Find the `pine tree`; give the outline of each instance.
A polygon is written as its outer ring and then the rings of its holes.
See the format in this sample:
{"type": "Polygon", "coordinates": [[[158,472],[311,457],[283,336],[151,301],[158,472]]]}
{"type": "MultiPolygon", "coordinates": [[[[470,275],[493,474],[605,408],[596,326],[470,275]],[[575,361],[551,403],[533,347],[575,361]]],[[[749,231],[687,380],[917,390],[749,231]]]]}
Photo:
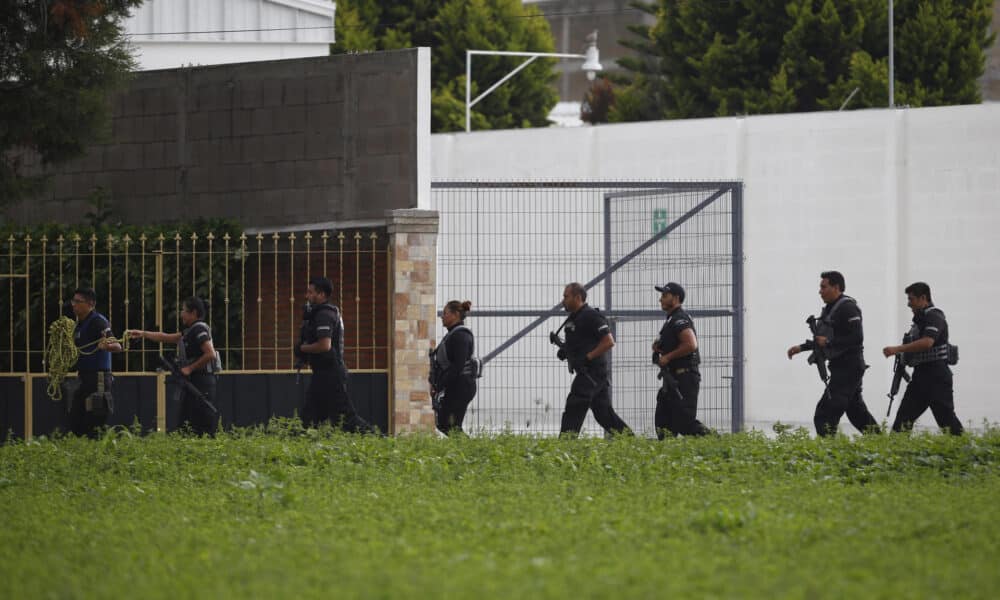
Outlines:
{"type": "Polygon", "coordinates": [[[86,146],[109,136],[111,110],[108,99],[111,93],[126,82],[134,66],[120,23],[142,0],[6,0],[0,8],[0,166],[0,204],[13,202],[40,190],[46,181],[42,174],[25,172],[23,161],[26,152],[36,152],[44,166],[59,164],[82,155],[86,146]]]}
{"type": "MultiPolygon", "coordinates": [[[[631,75],[618,93],[611,119],[619,121],[837,109],[858,88],[848,107],[887,106],[888,80],[887,6],[884,0],[746,0],[738,3],[713,0],[661,0],[633,5],[658,16],[654,27],[632,29],[637,36],[625,42],[637,55],[618,61],[631,75]]],[[[985,53],[995,38],[989,33],[992,0],[895,0],[896,103],[920,106],[981,102],[977,80],[984,71],[985,53]]]]}

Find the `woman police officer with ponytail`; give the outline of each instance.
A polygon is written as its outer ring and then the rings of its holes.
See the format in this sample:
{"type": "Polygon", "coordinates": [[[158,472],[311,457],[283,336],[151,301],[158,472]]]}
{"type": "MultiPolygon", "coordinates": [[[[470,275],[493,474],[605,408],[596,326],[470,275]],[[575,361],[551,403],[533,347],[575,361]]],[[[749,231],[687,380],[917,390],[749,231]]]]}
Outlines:
{"type": "Polygon", "coordinates": [[[204,320],[207,313],[206,303],[198,297],[192,296],[183,301],[180,316],[184,328],[183,332],[173,333],[133,330],[128,333],[132,339],[147,339],[154,342],[178,344],[178,357],[181,362],[180,372],[206,397],[207,403],[198,398],[189,390],[183,390],[181,398],[181,423],[187,425],[195,435],[213,434],[218,425],[217,417],[209,403],[214,403],[216,387],[216,374],[221,367],[217,352],[214,348],[210,327],[204,320]]]}
{"type": "Polygon", "coordinates": [[[430,377],[431,390],[436,417],[436,427],[445,434],[463,433],[462,425],[468,407],[477,392],[476,380],[479,376],[481,367],[475,355],[475,344],[473,332],[463,323],[472,306],[471,301],[460,302],[453,299],[445,305],[441,317],[442,324],[448,331],[435,348],[431,350],[430,357],[431,362],[430,377]]]}

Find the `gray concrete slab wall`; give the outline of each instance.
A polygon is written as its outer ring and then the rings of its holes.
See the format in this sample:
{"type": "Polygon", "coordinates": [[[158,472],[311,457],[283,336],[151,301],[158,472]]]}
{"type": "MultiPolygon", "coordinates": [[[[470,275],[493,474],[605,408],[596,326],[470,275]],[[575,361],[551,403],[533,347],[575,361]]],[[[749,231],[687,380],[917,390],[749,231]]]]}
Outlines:
{"type": "MultiPolygon", "coordinates": [[[[113,97],[113,142],[90,147],[84,157],[53,169],[51,185],[41,197],[24,201],[6,211],[12,222],[79,222],[91,208],[86,199],[98,185],[111,192],[115,219],[138,224],[206,217],[236,218],[250,228],[282,227],[321,222],[383,219],[386,210],[418,207],[419,64],[417,49],[399,51],[139,72],[127,90],[113,97]]],[[[30,156],[29,164],[36,172],[42,167],[30,156]]]]}

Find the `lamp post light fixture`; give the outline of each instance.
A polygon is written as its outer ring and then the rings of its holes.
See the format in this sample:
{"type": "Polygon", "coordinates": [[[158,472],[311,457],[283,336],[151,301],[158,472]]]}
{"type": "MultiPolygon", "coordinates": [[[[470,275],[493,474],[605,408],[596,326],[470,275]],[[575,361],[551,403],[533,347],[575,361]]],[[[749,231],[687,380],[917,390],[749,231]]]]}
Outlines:
{"type": "Polygon", "coordinates": [[[466,50],[466,132],[471,131],[471,108],[500,86],[538,58],[567,58],[584,59],[582,70],[586,72],[588,80],[594,81],[597,72],[603,70],[599,60],[599,51],[597,47],[597,30],[587,36],[588,45],[584,54],[549,53],[533,52],[503,51],[466,50]],[[515,56],[528,57],[525,61],[507,74],[474,99],[471,99],[471,64],[473,55],[515,56]]]}

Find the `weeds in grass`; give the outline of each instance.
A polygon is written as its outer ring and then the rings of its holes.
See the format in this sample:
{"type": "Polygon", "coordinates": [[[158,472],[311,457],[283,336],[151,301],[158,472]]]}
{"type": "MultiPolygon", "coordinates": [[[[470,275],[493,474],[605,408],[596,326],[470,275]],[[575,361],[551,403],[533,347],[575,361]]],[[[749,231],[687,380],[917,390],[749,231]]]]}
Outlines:
{"type": "Polygon", "coordinates": [[[508,435],[447,438],[419,435],[395,438],[348,435],[329,429],[305,429],[296,420],[276,420],[265,426],[200,438],[158,434],[145,437],[129,428],[109,430],[97,441],[69,437],[16,442],[0,447],[0,502],[4,507],[4,527],[0,528],[0,576],[7,597],[166,597],[170,596],[445,597],[699,597],[990,596],[1000,582],[995,563],[1000,538],[996,502],[1000,488],[1000,429],[958,437],[925,434],[816,439],[802,429],[781,429],[773,439],[759,433],[658,441],[632,438],[569,440],[508,435]]]}

